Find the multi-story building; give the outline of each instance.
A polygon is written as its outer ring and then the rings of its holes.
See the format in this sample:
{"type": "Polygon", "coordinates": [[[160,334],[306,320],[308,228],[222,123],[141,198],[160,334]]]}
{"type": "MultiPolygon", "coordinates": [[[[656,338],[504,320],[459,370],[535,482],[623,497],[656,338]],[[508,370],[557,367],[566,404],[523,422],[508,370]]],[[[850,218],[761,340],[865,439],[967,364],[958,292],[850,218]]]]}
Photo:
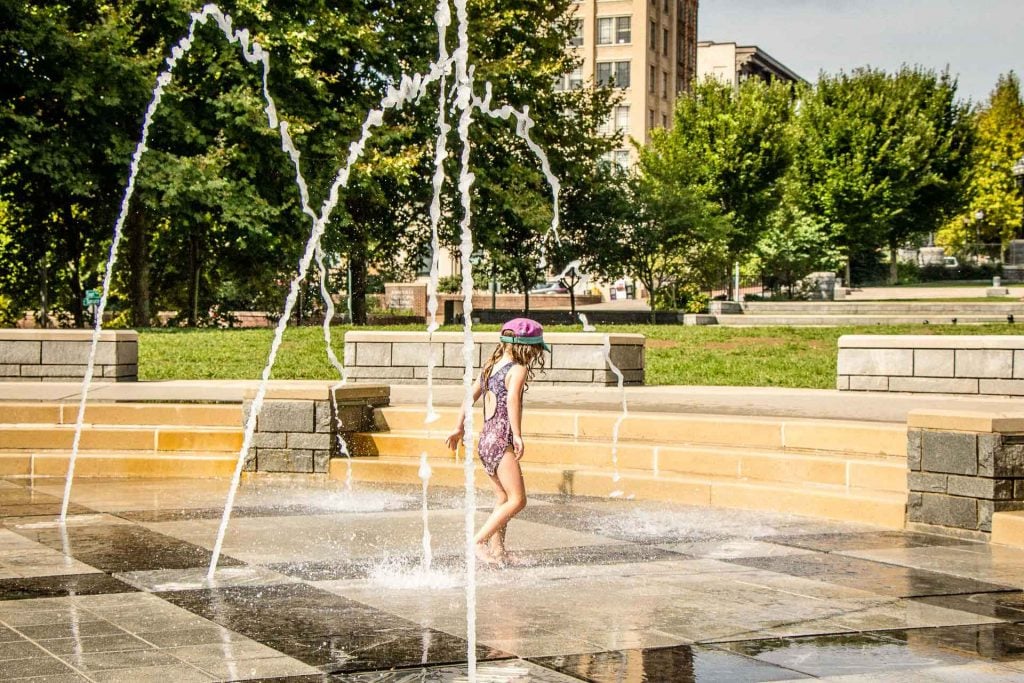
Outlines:
{"type": "Polygon", "coordinates": [[[710,77],[716,78],[735,87],[748,78],[773,79],[789,82],[800,82],[804,80],[793,71],[756,46],[740,46],[733,42],[717,43],[709,41],[702,41],[697,44],[696,57],[696,71],[698,82],[710,77]]]}
{"type": "Polygon", "coordinates": [[[576,0],[576,31],[570,46],[583,58],[580,67],[565,76],[559,87],[566,88],[582,87],[587,83],[612,86],[622,90],[622,98],[607,123],[607,132],[622,131],[623,139],[621,148],[613,152],[611,159],[622,166],[629,166],[636,157],[630,139],[645,145],[653,129],[671,127],[675,101],[678,94],[688,89],[696,75],[697,61],[697,24],[698,0],[576,0]]]}

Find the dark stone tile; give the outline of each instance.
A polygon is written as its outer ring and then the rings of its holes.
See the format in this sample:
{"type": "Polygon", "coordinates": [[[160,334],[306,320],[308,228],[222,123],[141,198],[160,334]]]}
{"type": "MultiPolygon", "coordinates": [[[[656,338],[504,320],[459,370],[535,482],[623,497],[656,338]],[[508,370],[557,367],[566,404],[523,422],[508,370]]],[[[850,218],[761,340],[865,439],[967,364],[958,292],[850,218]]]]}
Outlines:
{"type": "MultiPolygon", "coordinates": [[[[234,631],[327,672],[370,670],[385,668],[466,661],[466,641],[461,638],[423,627],[394,615],[302,583],[269,586],[245,586],[160,593],[163,599],[234,631]]],[[[481,660],[508,657],[504,653],[481,647],[477,654],[481,660]]]]}
{"type": "MultiPolygon", "coordinates": [[[[60,514],[62,505],[62,499],[52,495],[38,492],[30,487],[21,486],[16,488],[6,488],[0,489],[0,518],[40,516],[56,516],[60,514]]],[[[71,502],[68,510],[69,514],[81,514],[95,512],[89,508],[71,502]]]]}
{"type": "Polygon", "coordinates": [[[937,653],[951,652],[970,658],[998,662],[1017,662],[1024,661],[1024,625],[1019,624],[1001,623],[899,630],[881,632],[881,636],[902,643],[918,652],[937,653]]]}
{"type": "Polygon", "coordinates": [[[969,657],[950,651],[943,651],[937,648],[926,650],[919,649],[909,643],[886,637],[877,631],[819,636],[740,641],[720,644],[722,648],[742,655],[814,676],[839,676],[857,674],[891,675],[893,680],[898,680],[899,673],[930,667],[961,665],[972,661],[969,657]]]}
{"type": "Polygon", "coordinates": [[[52,597],[62,597],[72,595],[92,595],[137,592],[137,589],[106,574],[95,573],[89,574],[63,575],[0,580],[0,601],[52,597]]]}
{"type": "Polygon", "coordinates": [[[45,649],[58,656],[82,653],[100,653],[123,652],[139,650],[152,650],[153,646],[125,632],[117,634],[88,637],[77,637],[49,640],[40,642],[45,649]]]}
{"type": "MultiPolygon", "coordinates": [[[[40,649],[34,644],[27,640],[20,640],[16,641],[0,642],[0,662],[4,662],[11,660],[39,657],[42,653],[40,649]]],[[[4,669],[4,665],[0,663],[0,670],[4,669]]]]}
{"type": "Polygon", "coordinates": [[[0,643],[17,641],[19,640],[23,640],[23,637],[18,633],[4,626],[0,625],[0,643]]]}
{"type": "MultiPolygon", "coordinates": [[[[465,683],[468,679],[468,666],[464,664],[442,666],[421,667],[331,675],[328,680],[334,683],[465,683]]],[[[478,663],[476,670],[477,680],[483,683],[578,683],[578,679],[521,659],[503,661],[478,663]]],[[[627,683],[627,679],[623,679],[623,683],[627,683]]]]}
{"type": "Polygon", "coordinates": [[[73,669],[56,658],[47,655],[24,659],[4,661],[2,667],[2,675],[4,680],[15,680],[21,678],[41,677],[46,676],[68,675],[76,673],[73,669]]]}
{"type": "Polygon", "coordinates": [[[124,630],[105,620],[96,620],[94,621],[80,621],[76,623],[61,623],[40,625],[18,626],[19,630],[24,636],[33,640],[40,641],[78,637],[88,637],[123,634],[124,630]]]}
{"type": "Polygon", "coordinates": [[[1024,622],[1024,592],[966,594],[962,595],[930,596],[914,598],[914,600],[936,606],[1009,621],[1024,622]]]}
{"type": "Polygon", "coordinates": [[[789,680],[807,677],[795,671],[707,646],[680,645],[666,648],[640,649],[536,658],[528,660],[542,666],[594,683],[661,683],[667,681],[686,683],[701,681],[720,681],[741,682],[789,680]]]}
{"type": "Polygon", "coordinates": [[[1007,591],[1016,591],[1012,587],[993,584],[936,572],[886,564],[834,554],[815,553],[811,554],[774,557],[739,558],[726,561],[736,564],[822,581],[894,597],[911,597],[1007,591]]]}
{"type": "Polygon", "coordinates": [[[945,546],[978,545],[967,540],[938,535],[899,531],[879,531],[877,532],[834,534],[818,534],[783,536],[771,537],[771,542],[800,548],[825,552],[896,548],[907,548],[945,546]]]}
{"type": "MultiPolygon", "coordinates": [[[[91,566],[109,573],[163,569],[182,569],[208,566],[212,556],[209,550],[165,535],[140,526],[125,524],[96,524],[66,527],[66,538],[62,537],[62,529],[52,527],[39,529],[27,528],[13,528],[16,532],[30,539],[62,552],[69,550],[72,557],[91,566]]],[[[229,557],[222,555],[218,566],[238,566],[244,563],[229,557]]]]}

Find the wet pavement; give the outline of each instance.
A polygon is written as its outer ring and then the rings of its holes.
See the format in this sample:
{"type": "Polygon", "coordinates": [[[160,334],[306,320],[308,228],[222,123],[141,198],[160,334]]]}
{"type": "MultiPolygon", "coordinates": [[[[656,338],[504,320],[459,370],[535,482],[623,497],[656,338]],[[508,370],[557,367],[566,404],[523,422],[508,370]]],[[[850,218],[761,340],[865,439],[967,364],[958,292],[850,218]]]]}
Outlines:
{"type": "MultiPolygon", "coordinates": [[[[228,483],[210,480],[80,480],[67,525],[55,523],[63,481],[0,478],[0,680],[168,682],[256,680],[297,683],[326,681],[393,682],[466,680],[467,647],[461,491],[433,488],[428,497],[433,564],[423,568],[421,494],[411,487],[359,487],[350,492],[333,482],[262,478],[243,484],[216,578],[205,578],[228,483]]],[[[476,621],[478,680],[519,682],[766,681],[819,679],[841,681],[1024,681],[1024,551],[944,537],[778,515],[641,502],[537,496],[508,530],[513,564],[506,569],[479,568],[476,621]]],[[[483,497],[477,520],[485,518],[487,502],[483,497]]]]}

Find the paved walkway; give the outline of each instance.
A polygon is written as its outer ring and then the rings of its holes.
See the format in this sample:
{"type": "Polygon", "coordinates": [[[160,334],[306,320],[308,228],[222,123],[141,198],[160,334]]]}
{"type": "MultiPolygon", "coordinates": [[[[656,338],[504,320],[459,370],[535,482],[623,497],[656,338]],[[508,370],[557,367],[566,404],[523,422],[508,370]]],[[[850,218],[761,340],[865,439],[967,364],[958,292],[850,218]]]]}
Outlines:
{"type": "MultiPolygon", "coordinates": [[[[433,488],[428,496],[434,565],[424,571],[418,489],[358,487],[350,492],[327,483],[260,478],[243,483],[215,582],[204,579],[227,485],[224,481],[78,480],[67,527],[55,523],[62,481],[0,479],[0,679],[54,681],[342,681],[377,682],[466,680],[467,621],[462,553],[464,515],[459,491],[433,488]]],[[[480,681],[559,682],[724,681],[1021,681],[1024,674],[1024,552],[942,537],[765,514],[621,501],[535,497],[507,532],[513,563],[508,569],[479,568],[476,620],[480,681]]]]}
{"type": "MultiPolygon", "coordinates": [[[[1020,399],[989,397],[857,392],[825,390],[754,387],[648,386],[625,388],[627,404],[631,411],[775,416],[898,422],[905,422],[908,411],[916,409],[946,409],[1021,414],[1024,408],[1020,399]]],[[[95,383],[90,392],[90,401],[152,401],[239,402],[259,384],[255,381],[174,380],[130,383],[95,383]]],[[[619,411],[622,406],[622,393],[616,387],[557,387],[534,385],[528,390],[527,407],[619,411]]],[[[0,382],[0,401],[77,401],[80,394],[80,383],[50,383],[0,382]]],[[[391,385],[392,405],[424,405],[428,396],[425,385],[391,385]]],[[[435,404],[445,406],[461,405],[463,394],[462,385],[439,385],[434,388],[435,404]]],[[[273,382],[273,386],[321,386],[325,390],[334,383],[326,381],[273,382]]]]}

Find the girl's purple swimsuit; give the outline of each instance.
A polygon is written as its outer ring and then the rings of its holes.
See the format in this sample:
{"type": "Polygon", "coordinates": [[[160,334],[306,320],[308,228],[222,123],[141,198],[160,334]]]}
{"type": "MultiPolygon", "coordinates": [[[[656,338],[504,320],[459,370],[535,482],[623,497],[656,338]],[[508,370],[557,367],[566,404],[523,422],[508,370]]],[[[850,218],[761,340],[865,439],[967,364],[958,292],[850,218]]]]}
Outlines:
{"type": "Polygon", "coordinates": [[[510,369],[515,363],[509,362],[487,378],[484,405],[485,419],[478,444],[478,453],[486,472],[493,477],[502,458],[512,445],[512,434],[507,405],[508,390],[505,384],[505,377],[510,369]],[[495,412],[488,418],[486,414],[486,396],[488,392],[495,395],[495,412]]]}

